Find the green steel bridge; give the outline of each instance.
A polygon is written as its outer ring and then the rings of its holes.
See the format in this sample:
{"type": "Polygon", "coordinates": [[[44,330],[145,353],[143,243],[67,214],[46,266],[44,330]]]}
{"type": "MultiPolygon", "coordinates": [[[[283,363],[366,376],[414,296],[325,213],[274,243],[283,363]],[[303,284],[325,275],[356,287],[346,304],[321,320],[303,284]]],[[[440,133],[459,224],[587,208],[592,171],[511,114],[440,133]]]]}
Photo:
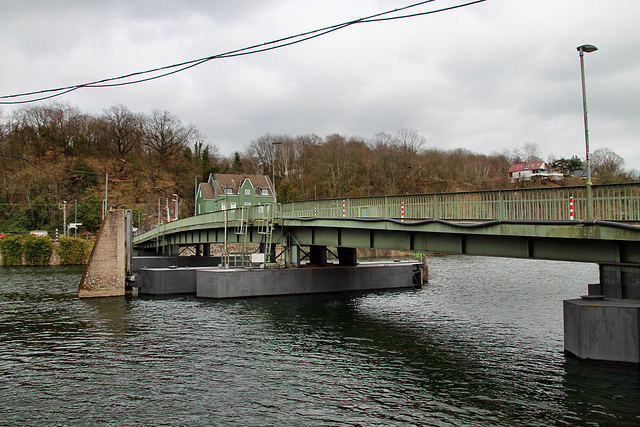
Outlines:
{"type": "Polygon", "coordinates": [[[265,267],[269,268],[283,265],[280,256],[284,255],[284,265],[297,268],[306,257],[311,265],[322,266],[327,264],[327,253],[333,253],[343,267],[357,265],[357,248],[390,249],[427,253],[462,254],[587,262],[599,264],[599,283],[588,284],[588,295],[563,301],[565,351],[581,358],[640,363],[640,224],[640,183],[633,184],[592,186],[590,192],[584,187],[573,187],[337,199],[297,202],[241,208],[236,210],[210,213],[164,224],[136,237],[133,245],[144,251],[160,252],[166,255],[178,255],[181,247],[193,247],[196,255],[210,254],[212,243],[234,243],[241,246],[245,255],[248,243],[258,243],[264,254],[265,267]],[[283,251],[276,257],[276,243],[283,251]]]}
{"type": "Polygon", "coordinates": [[[264,250],[276,243],[286,248],[287,263],[296,264],[310,254],[313,260],[313,247],[335,247],[344,252],[348,248],[392,249],[426,253],[461,254],[590,262],[606,265],[613,264],[640,272],[640,235],[640,215],[640,183],[610,185],[596,185],[592,187],[593,219],[587,219],[589,197],[585,187],[568,187],[349,198],[307,201],[247,207],[204,214],[160,225],[134,238],[134,247],[143,250],[175,255],[181,247],[195,247],[198,254],[213,243],[262,244],[264,250]],[[295,251],[306,247],[311,248],[301,258],[295,251]]]}

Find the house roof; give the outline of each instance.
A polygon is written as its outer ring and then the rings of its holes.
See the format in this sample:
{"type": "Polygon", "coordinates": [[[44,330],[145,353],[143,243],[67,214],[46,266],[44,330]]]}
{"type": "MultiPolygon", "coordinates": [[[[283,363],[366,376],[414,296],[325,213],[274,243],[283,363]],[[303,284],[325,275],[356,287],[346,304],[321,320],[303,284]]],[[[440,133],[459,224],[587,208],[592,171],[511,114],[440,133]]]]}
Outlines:
{"type": "Polygon", "coordinates": [[[514,164],[509,168],[508,173],[524,171],[527,170],[546,169],[546,165],[544,161],[538,161],[534,162],[529,162],[514,164]]]}
{"type": "Polygon", "coordinates": [[[202,192],[204,200],[205,199],[214,199],[215,197],[214,189],[212,184],[207,182],[202,182],[204,183],[200,183],[200,188],[202,192]]]}
{"type": "MultiPolygon", "coordinates": [[[[575,178],[576,177],[579,177],[585,179],[588,177],[587,170],[586,168],[584,169],[575,170],[573,173],[575,178]]],[[[597,168],[593,167],[591,169],[591,174],[592,176],[598,173],[598,172],[597,168]]]]}
{"type": "Polygon", "coordinates": [[[216,194],[225,194],[225,188],[232,188],[233,194],[238,194],[239,190],[244,184],[246,179],[250,181],[257,195],[262,195],[261,189],[267,189],[270,196],[274,195],[270,179],[264,175],[230,174],[210,174],[209,182],[200,184],[204,194],[203,195],[205,199],[214,199],[216,194]]]}

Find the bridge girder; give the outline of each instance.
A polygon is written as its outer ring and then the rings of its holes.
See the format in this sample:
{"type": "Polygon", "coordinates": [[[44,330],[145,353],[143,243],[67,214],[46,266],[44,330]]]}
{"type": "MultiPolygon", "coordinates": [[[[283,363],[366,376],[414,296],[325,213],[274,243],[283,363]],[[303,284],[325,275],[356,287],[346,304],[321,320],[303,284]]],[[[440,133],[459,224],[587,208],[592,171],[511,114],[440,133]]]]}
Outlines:
{"type": "MultiPolygon", "coordinates": [[[[453,223],[442,221],[402,221],[378,219],[368,220],[349,218],[287,219],[278,220],[273,242],[282,241],[284,236],[292,236],[292,241],[301,246],[326,246],[400,250],[431,253],[460,254],[602,263],[640,265],[640,231],[631,226],[617,227],[613,225],[563,221],[559,222],[547,221],[498,221],[479,223],[453,223]]],[[[136,247],[150,249],[172,245],[186,246],[204,243],[223,243],[225,239],[224,223],[203,223],[184,225],[174,224],[170,227],[156,229],[157,233],[147,233],[136,240],[136,247]]],[[[258,228],[249,224],[246,237],[248,243],[261,244],[263,236],[258,232],[258,228]]],[[[240,243],[245,236],[233,233],[228,227],[226,241],[230,243],[240,243]]]]}

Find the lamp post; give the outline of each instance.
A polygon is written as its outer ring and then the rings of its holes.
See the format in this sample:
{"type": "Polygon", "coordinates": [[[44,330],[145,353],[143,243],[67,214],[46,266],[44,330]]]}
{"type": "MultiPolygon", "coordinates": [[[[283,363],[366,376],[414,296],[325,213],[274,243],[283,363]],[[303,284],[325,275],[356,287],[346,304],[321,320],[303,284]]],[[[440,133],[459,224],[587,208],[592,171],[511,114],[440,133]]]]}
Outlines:
{"type": "Polygon", "coordinates": [[[175,199],[173,199],[175,202],[174,216],[174,220],[177,221],[178,219],[178,206],[179,208],[178,201],[178,195],[174,193],[174,194],[171,195],[175,197],[175,199]]]}
{"type": "Polygon", "coordinates": [[[197,203],[198,185],[198,178],[200,178],[203,176],[195,176],[194,183],[195,194],[194,197],[194,216],[197,215],[197,203]]]}
{"type": "Polygon", "coordinates": [[[276,141],[272,142],[273,147],[272,154],[272,180],[274,196],[276,195],[276,192],[275,187],[276,189],[275,170],[276,150],[276,145],[280,145],[283,143],[280,141],[276,141]]]}
{"type": "Polygon", "coordinates": [[[589,151],[589,144],[588,119],[587,109],[586,90],[584,67],[584,52],[589,53],[599,50],[595,45],[586,44],[577,47],[580,59],[581,75],[582,88],[583,108],[585,134],[586,156],[587,180],[586,187],[587,185],[587,215],[589,220],[594,220],[591,174],[591,169],[589,151]]]}

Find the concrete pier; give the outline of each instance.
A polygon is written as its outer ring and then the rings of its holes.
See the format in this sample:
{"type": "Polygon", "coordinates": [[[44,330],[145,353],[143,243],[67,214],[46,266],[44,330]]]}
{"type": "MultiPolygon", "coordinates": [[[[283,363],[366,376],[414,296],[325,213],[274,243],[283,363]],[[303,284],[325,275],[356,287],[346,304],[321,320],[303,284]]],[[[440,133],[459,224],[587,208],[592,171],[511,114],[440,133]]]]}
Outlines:
{"type": "Polygon", "coordinates": [[[640,300],[610,299],[588,299],[580,299],[564,300],[563,306],[565,341],[565,350],[579,358],[598,360],[621,362],[640,363],[640,300]]]}
{"type": "Polygon", "coordinates": [[[563,301],[564,331],[565,351],[583,359],[621,362],[640,363],[640,269],[635,266],[620,264],[599,264],[600,282],[588,285],[588,294],[579,299],[572,299],[563,301]]]}
{"type": "Polygon", "coordinates": [[[110,210],[107,214],[101,226],[98,236],[79,286],[78,294],[80,298],[89,297],[99,297],[125,295],[126,277],[128,260],[127,233],[127,225],[130,221],[126,214],[130,215],[130,211],[118,210],[110,210]]]}

